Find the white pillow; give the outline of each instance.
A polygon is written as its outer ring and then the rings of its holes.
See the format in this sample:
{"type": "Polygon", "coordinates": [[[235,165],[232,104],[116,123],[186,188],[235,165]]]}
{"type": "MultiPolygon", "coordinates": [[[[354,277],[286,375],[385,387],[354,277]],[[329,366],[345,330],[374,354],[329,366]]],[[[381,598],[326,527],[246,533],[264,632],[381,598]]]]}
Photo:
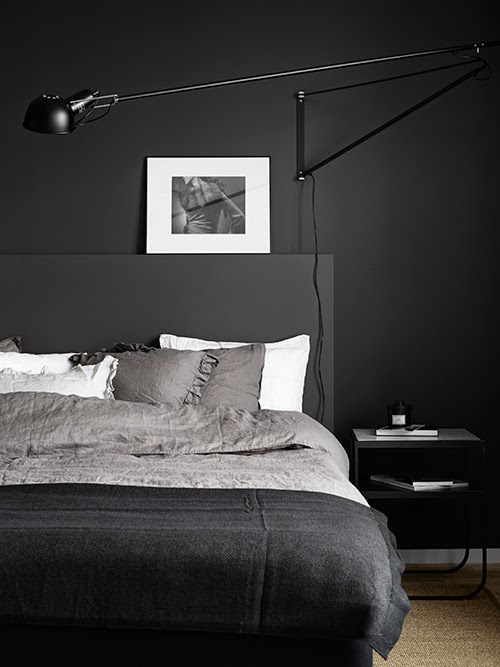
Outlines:
{"type": "Polygon", "coordinates": [[[79,365],[64,373],[50,373],[45,371],[41,373],[20,373],[10,368],[0,371],[0,393],[25,392],[47,392],[85,397],[114,398],[112,381],[117,372],[118,360],[108,354],[100,363],[83,367],[79,365]]]}
{"type": "Polygon", "coordinates": [[[71,370],[75,366],[69,359],[75,353],[55,354],[35,354],[8,352],[0,352],[0,371],[4,369],[9,368],[17,372],[24,373],[39,373],[45,368],[48,373],[65,373],[71,370]]]}
{"type": "MultiPolygon", "coordinates": [[[[259,402],[262,409],[302,411],[302,403],[306,372],[310,349],[310,339],[308,335],[303,334],[282,341],[271,343],[265,343],[265,358],[262,376],[261,391],[259,402]]],[[[250,343],[210,341],[167,334],[161,334],[160,339],[160,347],[182,350],[199,350],[240,347],[250,343]]]]}

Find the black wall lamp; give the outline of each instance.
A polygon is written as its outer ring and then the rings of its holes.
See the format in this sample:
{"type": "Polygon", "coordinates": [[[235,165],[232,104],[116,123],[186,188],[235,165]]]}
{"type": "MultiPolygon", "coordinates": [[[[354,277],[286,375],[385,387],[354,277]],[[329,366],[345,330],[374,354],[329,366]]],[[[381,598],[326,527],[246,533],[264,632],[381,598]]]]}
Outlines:
{"type": "Polygon", "coordinates": [[[480,72],[489,69],[488,63],[480,56],[480,51],[486,48],[500,46],[500,41],[476,42],[469,44],[333,64],[247,77],[125,95],[113,94],[102,95],[96,90],[85,89],[67,98],[63,98],[54,94],[45,94],[33,100],[29,105],[24,118],[23,127],[34,132],[52,135],[63,135],[71,133],[79,127],[103,118],[117,103],[180,93],[307,74],[372,64],[448,54],[453,54],[460,58],[460,62],[431,69],[334,88],[307,93],[300,91],[297,96],[297,178],[301,180],[360,144],[414,112],[472,77],[479,79],[480,72]],[[479,65],[427,98],[352,143],[309,168],[304,167],[305,119],[305,103],[307,97],[365,85],[371,85],[388,81],[471,64],[479,65]],[[90,117],[98,109],[105,110],[98,116],[90,117]],[[471,50],[475,51],[473,55],[464,53],[471,50]]]}

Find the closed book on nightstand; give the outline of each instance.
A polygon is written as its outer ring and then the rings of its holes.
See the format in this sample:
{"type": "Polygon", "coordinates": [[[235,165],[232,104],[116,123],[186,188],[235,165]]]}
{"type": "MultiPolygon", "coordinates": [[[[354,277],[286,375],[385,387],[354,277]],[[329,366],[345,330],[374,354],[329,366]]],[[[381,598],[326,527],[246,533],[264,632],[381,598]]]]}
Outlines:
{"type": "Polygon", "coordinates": [[[430,437],[436,437],[439,433],[437,427],[417,424],[402,428],[397,428],[386,426],[377,428],[375,432],[375,436],[409,437],[415,436],[430,437]]]}

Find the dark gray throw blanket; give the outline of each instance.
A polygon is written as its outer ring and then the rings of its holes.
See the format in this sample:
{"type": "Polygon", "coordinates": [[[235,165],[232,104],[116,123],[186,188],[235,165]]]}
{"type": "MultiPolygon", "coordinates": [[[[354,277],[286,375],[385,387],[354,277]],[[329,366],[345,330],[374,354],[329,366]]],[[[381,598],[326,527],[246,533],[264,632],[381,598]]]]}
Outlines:
{"type": "Polygon", "coordinates": [[[403,567],[381,514],[354,501],[328,494],[281,490],[160,488],[80,484],[39,484],[0,486],[0,623],[32,623],[119,626],[364,639],[384,658],[398,639],[409,604],[399,582],[403,567]]]}

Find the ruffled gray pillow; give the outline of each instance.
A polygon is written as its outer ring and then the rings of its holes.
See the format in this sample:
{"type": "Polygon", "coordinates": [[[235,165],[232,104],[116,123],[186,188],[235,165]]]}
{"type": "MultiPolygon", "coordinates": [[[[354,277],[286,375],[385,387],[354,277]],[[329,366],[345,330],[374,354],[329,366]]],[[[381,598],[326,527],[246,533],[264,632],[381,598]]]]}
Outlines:
{"type": "Polygon", "coordinates": [[[0,352],[21,352],[22,350],[21,341],[21,337],[12,337],[8,338],[0,339],[0,352]]]}
{"type": "Polygon", "coordinates": [[[260,410],[259,402],[262,374],[265,358],[265,344],[251,344],[235,348],[221,348],[208,350],[219,362],[212,372],[208,383],[202,388],[200,404],[207,407],[225,406],[252,411],[260,410]]]}
{"type": "Polygon", "coordinates": [[[187,404],[195,405],[199,403],[202,388],[207,382],[214,367],[218,364],[218,360],[208,351],[184,351],[165,349],[147,348],[146,346],[130,344],[117,344],[114,348],[90,355],[86,354],[74,355],[71,360],[86,366],[98,363],[108,354],[118,359],[118,370],[113,382],[115,390],[114,395],[116,400],[136,402],[168,404],[174,409],[187,404]],[[114,349],[128,349],[118,352],[114,349]]]}

